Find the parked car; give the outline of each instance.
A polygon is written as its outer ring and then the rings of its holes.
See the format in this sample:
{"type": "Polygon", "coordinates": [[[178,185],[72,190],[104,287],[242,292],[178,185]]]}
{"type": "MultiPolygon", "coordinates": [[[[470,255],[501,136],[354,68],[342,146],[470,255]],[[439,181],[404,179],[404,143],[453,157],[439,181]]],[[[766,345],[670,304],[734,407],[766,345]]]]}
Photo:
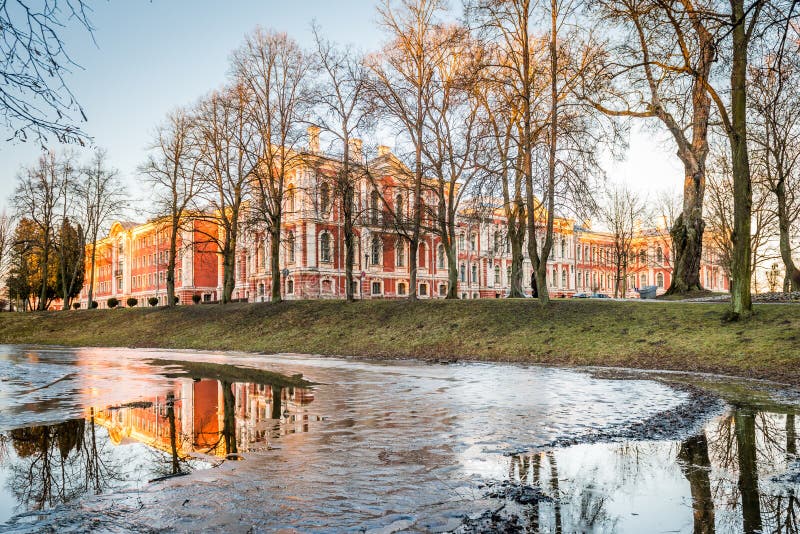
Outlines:
{"type": "Polygon", "coordinates": [[[590,298],[590,295],[587,293],[577,293],[573,295],[572,298],[590,298]]]}
{"type": "Polygon", "coordinates": [[[611,298],[609,295],[600,293],[595,293],[589,298],[606,299],[611,298]]]}

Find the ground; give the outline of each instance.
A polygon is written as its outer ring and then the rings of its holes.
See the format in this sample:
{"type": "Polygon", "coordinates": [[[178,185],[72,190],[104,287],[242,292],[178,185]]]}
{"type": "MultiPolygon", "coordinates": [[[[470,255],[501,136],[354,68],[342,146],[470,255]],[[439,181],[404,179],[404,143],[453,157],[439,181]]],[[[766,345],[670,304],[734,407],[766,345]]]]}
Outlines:
{"type": "Polygon", "coordinates": [[[793,305],[756,305],[754,318],[742,323],[724,323],[722,318],[729,305],[716,303],[636,302],[557,300],[544,308],[535,300],[488,299],[463,301],[366,301],[347,304],[341,301],[303,301],[274,304],[243,304],[182,306],[174,309],[148,308],[0,314],[0,343],[176,348],[265,352],[286,352],[380,358],[415,358],[440,361],[465,360],[523,362],[572,366],[592,365],[708,372],[774,380],[800,386],[800,308],[793,305]]]}

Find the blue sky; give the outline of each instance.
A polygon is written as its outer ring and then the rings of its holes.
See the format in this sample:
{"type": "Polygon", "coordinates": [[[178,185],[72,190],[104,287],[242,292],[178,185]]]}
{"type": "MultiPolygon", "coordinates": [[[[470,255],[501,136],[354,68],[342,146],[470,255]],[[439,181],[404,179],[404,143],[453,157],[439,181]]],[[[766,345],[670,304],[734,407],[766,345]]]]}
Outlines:
{"type": "MultiPolygon", "coordinates": [[[[96,46],[86,31],[76,27],[67,29],[64,35],[68,50],[82,69],[75,69],[69,79],[70,86],[87,113],[88,121],[82,126],[94,139],[96,145],[107,149],[112,164],[120,170],[134,196],[147,198],[136,177],[136,168],[143,160],[155,126],[175,107],[192,103],[208,91],[221,85],[226,79],[229,55],[243,40],[244,35],[258,25],[287,32],[305,46],[312,45],[311,21],[315,19],[329,39],[367,50],[377,49],[383,39],[376,23],[375,0],[234,0],[227,2],[204,0],[111,0],[96,2],[92,16],[96,46]]],[[[608,162],[607,171],[615,181],[626,181],[638,189],[649,191],[680,185],[681,173],[673,148],[664,143],[665,137],[635,130],[631,140],[631,151],[626,162],[608,162]]],[[[20,167],[35,162],[40,150],[38,144],[0,142],[0,205],[4,205],[12,191],[20,167]]]]}

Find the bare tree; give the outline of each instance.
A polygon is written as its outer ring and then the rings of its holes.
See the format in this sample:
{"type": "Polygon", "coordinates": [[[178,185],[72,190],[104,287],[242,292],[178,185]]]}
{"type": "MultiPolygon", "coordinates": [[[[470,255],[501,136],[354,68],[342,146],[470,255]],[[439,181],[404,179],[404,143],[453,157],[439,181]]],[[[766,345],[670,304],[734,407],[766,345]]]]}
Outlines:
{"type": "Polygon", "coordinates": [[[86,0],[5,0],[0,3],[0,26],[3,35],[0,41],[0,71],[3,81],[0,85],[0,111],[8,128],[13,130],[13,137],[25,141],[31,136],[43,144],[51,133],[60,142],[77,142],[82,144],[88,136],[74,125],[70,115],[78,114],[85,122],[86,116],[68,86],[65,77],[76,64],[66,50],[61,33],[71,24],[82,27],[91,32],[92,28],[88,16],[89,7],[86,0]]]}
{"type": "Polygon", "coordinates": [[[121,213],[124,208],[126,200],[126,190],[119,177],[118,171],[108,166],[106,150],[96,149],[93,154],[90,163],[82,168],[82,179],[79,187],[81,219],[84,220],[86,240],[90,248],[89,253],[89,267],[88,306],[91,307],[94,297],[94,287],[97,252],[97,242],[101,233],[111,221],[121,213]]]}
{"type": "Polygon", "coordinates": [[[62,186],[58,160],[55,153],[51,151],[41,156],[37,165],[24,170],[18,178],[18,183],[12,200],[18,219],[26,218],[33,222],[37,230],[38,242],[34,243],[39,253],[42,281],[39,293],[38,309],[42,311],[46,309],[48,301],[47,294],[47,285],[51,255],[53,251],[55,228],[60,191],[62,186]]]}
{"type": "Polygon", "coordinates": [[[69,310],[71,305],[72,295],[78,293],[83,281],[83,273],[85,269],[84,259],[86,238],[82,219],[78,218],[80,214],[80,193],[79,170],[76,166],[73,154],[67,153],[62,156],[58,169],[57,209],[59,212],[56,217],[55,227],[54,251],[58,260],[58,275],[63,310],[69,310]],[[75,222],[76,226],[72,226],[71,219],[75,222]]]}
{"type": "Polygon", "coordinates": [[[633,243],[635,234],[643,221],[647,218],[646,207],[644,200],[626,186],[616,186],[611,188],[606,192],[605,199],[600,208],[599,212],[601,220],[611,233],[613,237],[612,249],[615,274],[614,297],[626,296],[628,289],[627,285],[629,261],[634,255],[633,243]]]}
{"type": "Polygon", "coordinates": [[[706,176],[706,161],[709,151],[708,135],[712,104],[707,89],[717,55],[717,35],[695,11],[691,0],[679,0],[674,2],[627,0],[603,0],[597,3],[601,15],[612,22],[620,37],[604,66],[594,79],[605,79],[606,84],[594,85],[594,93],[586,96],[598,109],[611,116],[634,118],[656,118],[667,128],[678,147],[677,154],[684,167],[683,210],[671,229],[674,270],[668,293],[683,293],[701,288],[699,274],[705,225],[702,215],[706,176]]]}
{"type": "MultiPolygon", "coordinates": [[[[398,186],[407,190],[409,198],[403,200],[404,209],[389,208],[384,212],[393,220],[396,233],[409,244],[409,300],[417,300],[417,275],[419,246],[422,240],[425,193],[424,146],[426,139],[425,122],[428,111],[426,94],[435,74],[435,67],[444,49],[439,44],[442,33],[439,18],[445,8],[443,0],[384,0],[378,10],[381,25],[389,36],[389,42],[384,48],[382,54],[371,57],[368,64],[371,71],[370,92],[378,102],[385,117],[392,122],[400,136],[408,142],[411,150],[408,157],[410,172],[403,174],[402,169],[394,169],[400,173],[398,186]]],[[[388,206],[393,202],[381,194],[380,200],[388,206]]]]}
{"type": "Polygon", "coordinates": [[[478,117],[481,107],[477,91],[478,78],[482,63],[482,51],[478,43],[469,37],[466,28],[456,25],[443,27],[437,45],[442,49],[437,55],[439,59],[433,65],[433,74],[425,95],[425,141],[422,146],[424,164],[431,178],[423,183],[435,199],[435,204],[428,206],[427,220],[431,221],[431,231],[440,238],[442,247],[447,260],[448,282],[446,299],[458,299],[458,274],[456,240],[456,231],[460,206],[464,197],[469,194],[472,183],[477,174],[476,153],[478,142],[478,117]]]}
{"type": "Polygon", "coordinates": [[[264,223],[270,235],[271,285],[271,302],[281,302],[280,248],[286,186],[289,178],[305,161],[300,145],[303,133],[302,126],[307,119],[309,104],[309,78],[313,60],[286,34],[257,29],[247,37],[244,44],[233,56],[234,70],[247,123],[243,128],[237,129],[240,145],[248,159],[250,177],[254,191],[253,209],[259,222],[264,223]]]}
{"type": "Polygon", "coordinates": [[[168,260],[166,281],[169,307],[175,306],[175,274],[179,235],[189,220],[188,213],[200,191],[202,181],[199,175],[199,166],[202,160],[194,119],[186,110],[178,109],[169,114],[165,122],[156,131],[156,138],[151,147],[151,152],[146,163],[139,169],[145,174],[156,195],[156,217],[166,220],[169,239],[168,260]]]}
{"type": "Polygon", "coordinates": [[[341,49],[321,37],[318,28],[314,27],[317,49],[317,56],[324,78],[319,96],[321,107],[318,122],[323,129],[334,136],[341,149],[341,166],[334,171],[334,190],[339,201],[342,220],[345,251],[345,293],[347,301],[354,301],[353,269],[355,260],[356,238],[354,229],[359,210],[356,200],[356,192],[360,183],[364,178],[363,143],[356,135],[370,126],[373,118],[367,96],[368,73],[362,56],[349,49],[341,49]]]}
{"type": "MultiPolygon", "coordinates": [[[[4,210],[0,212],[0,284],[3,288],[7,287],[7,280],[12,263],[13,253],[13,240],[14,231],[13,218],[4,210]]],[[[1,303],[0,312],[5,308],[6,303],[1,303]]],[[[11,308],[9,299],[8,304],[11,308]]]]}
{"type": "Polygon", "coordinates": [[[784,291],[800,291],[800,271],[792,258],[791,230],[795,228],[800,218],[800,115],[797,111],[800,101],[800,53],[797,30],[792,28],[793,36],[775,50],[766,49],[761,65],[751,67],[751,98],[749,103],[753,118],[753,127],[750,132],[753,147],[754,163],[756,178],[763,180],[765,185],[774,196],[774,205],[779,231],[779,248],[785,271],[784,291]]]}
{"type": "Polygon", "coordinates": [[[212,223],[214,232],[205,232],[206,238],[217,245],[223,264],[223,288],[221,300],[223,304],[231,302],[235,284],[236,248],[242,223],[244,204],[251,191],[251,161],[253,134],[245,116],[245,109],[247,96],[243,88],[236,86],[215,91],[199,103],[196,112],[199,148],[201,163],[199,169],[203,182],[201,186],[203,199],[209,206],[202,218],[212,223]]]}

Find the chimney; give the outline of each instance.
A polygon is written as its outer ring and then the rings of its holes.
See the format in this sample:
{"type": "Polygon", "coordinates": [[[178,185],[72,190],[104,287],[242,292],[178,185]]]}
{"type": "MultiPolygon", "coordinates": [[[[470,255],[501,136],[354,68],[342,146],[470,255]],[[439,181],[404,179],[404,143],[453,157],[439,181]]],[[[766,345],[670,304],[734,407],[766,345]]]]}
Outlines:
{"type": "Polygon", "coordinates": [[[390,153],[390,147],[389,147],[385,145],[379,145],[378,148],[378,156],[380,157],[386,155],[390,153]]]}
{"type": "Polygon", "coordinates": [[[349,141],[349,154],[350,160],[358,162],[362,161],[362,140],[357,138],[351,138],[349,141]]]}
{"type": "Polygon", "coordinates": [[[319,137],[320,129],[317,125],[312,125],[307,128],[308,140],[308,147],[310,152],[315,153],[319,153],[320,149],[320,142],[319,137]]]}

